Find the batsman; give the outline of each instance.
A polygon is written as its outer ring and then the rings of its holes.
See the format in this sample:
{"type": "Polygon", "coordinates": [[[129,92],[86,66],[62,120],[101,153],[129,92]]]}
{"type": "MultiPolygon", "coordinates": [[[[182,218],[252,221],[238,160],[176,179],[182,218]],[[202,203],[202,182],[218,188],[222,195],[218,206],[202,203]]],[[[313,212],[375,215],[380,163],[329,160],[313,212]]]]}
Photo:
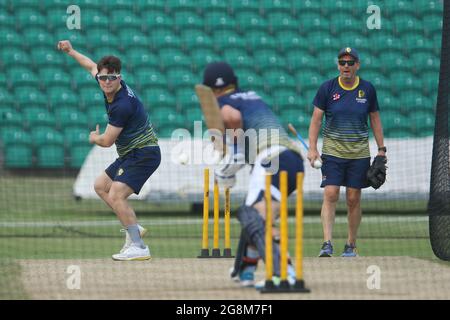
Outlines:
{"type": "MultiPolygon", "coordinates": [[[[271,187],[273,216],[278,218],[280,205],[279,175],[281,171],[288,171],[288,194],[292,193],[296,187],[296,173],[304,171],[303,161],[298,143],[291,140],[279,120],[264,101],[253,91],[242,91],[238,85],[238,79],[230,65],[225,62],[214,62],[206,66],[203,77],[203,86],[209,87],[213,102],[217,101],[216,108],[226,130],[225,139],[228,151],[214,172],[215,178],[221,188],[232,188],[236,182],[236,173],[246,165],[251,165],[251,171],[245,203],[237,211],[237,216],[242,228],[234,265],[230,276],[244,287],[258,287],[254,276],[259,258],[265,259],[265,202],[264,195],[266,174],[272,174],[272,183],[271,187]]],[[[279,280],[280,272],[280,256],[279,243],[275,240],[273,246],[274,285],[279,280]]],[[[288,271],[288,280],[295,282],[295,270],[289,262],[288,271]]],[[[279,238],[279,231],[274,229],[274,239],[279,238]]],[[[209,100],[204,97],[200,97],[200,102],[209,100]]]]}

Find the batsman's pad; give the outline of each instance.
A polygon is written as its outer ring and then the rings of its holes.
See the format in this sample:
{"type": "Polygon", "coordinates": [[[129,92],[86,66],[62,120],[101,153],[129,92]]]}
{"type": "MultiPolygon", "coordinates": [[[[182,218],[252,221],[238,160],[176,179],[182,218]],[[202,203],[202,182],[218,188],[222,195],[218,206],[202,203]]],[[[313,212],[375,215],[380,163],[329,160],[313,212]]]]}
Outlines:
{"type": "MultiPolygon", "coordinates": [[[[265,251],[265,222],[259,213],[255,208],[249,206],[243,205],[238,209],[237,213],[237,217],[240,222],[242,227],[245,231],[248,237],[249,242],[256,247],[260,256],[266,262],[265,251]]],[[[273,269],[274,275],[280,275],[280,253],[278,245],[273,245],[273,269]]]]}
{"type": "Polygon", "coordinates": [[[386,168],[387,158],[384,156],[376,156],[373,161],[367,173],[367,176],[368,184],[375,189],[377,189],[381,187],[385,182],[386,178],[386,172],[387,166],[386,168]]]}
{"type": "Polygon", "coordinates": [[[231,272],[230,276],[233,278],[239,275],[239,272],[244,269],[247,265],[256,265],[258,259],[251,259],[247,257],[247,249],[250,243],[247,235],[245,229],[242,229],[235,258],[233,271],[231,272]]]}

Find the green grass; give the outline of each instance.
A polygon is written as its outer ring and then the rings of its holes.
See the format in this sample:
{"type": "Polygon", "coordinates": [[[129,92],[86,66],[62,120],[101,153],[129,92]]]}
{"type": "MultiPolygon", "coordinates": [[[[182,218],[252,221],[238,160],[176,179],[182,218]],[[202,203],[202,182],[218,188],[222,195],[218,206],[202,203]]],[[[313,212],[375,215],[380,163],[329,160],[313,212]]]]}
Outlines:
{"type": "MultiPolygon", "coordinates": [[[[77,201],[72,197],[73,177],[44,178],[38,177],[1,177],[0,186],[0,257],[11,259],[34,259],[105,258],[118,251],[123,243],[123,234],[119,233],[120,225],[111,210],[100,200],[87,200],[77,201]],[[18,222],[22,225],[12,225],[18,222]]],[[[363,205],[365,212],[378,208],[378,214],[364,215],[359,232],[358,247],[362,256],[372,256],[405,255],[426,258],[433,258],[428,238],[428,223],[426,218],[424,201],[412,201],[396,202],[368,202],[363,205]],[[414,215],[410,212],[422,212],[414,215]]],[[[132,201],[141,223],[151,229],[147,241],[151,246],[152,254],[158,257],[195,257],[200,251],[202,226],[201,221],[201,212],[190,212],[189,206],[174,203],[169,206],[140,201],[132,201]]],[[[316,256],[320,248],[322,240],[322,232],[320,220],[320,204],[306,201],[305,207],[310,215],[305,216],[304,235],[304,256],[316,256]]],[[[340,253],[344,245],[347,229],[345,213],[339,212],[333,234],[336,253],[340,253]]],[[[238,222],[232,217],[232,249],[236,248],[240,230],[238,222]]],[[[294,226],[291,222],[289,234],[294,236],[294,226]]],[[[339,205],[341,209],[345,206],[341,201],[339,205]]],[[[292,237],[289,243],[293,244],[292,237]]],[[[210,236],[212,232],[210,224],[210,236]]]]}

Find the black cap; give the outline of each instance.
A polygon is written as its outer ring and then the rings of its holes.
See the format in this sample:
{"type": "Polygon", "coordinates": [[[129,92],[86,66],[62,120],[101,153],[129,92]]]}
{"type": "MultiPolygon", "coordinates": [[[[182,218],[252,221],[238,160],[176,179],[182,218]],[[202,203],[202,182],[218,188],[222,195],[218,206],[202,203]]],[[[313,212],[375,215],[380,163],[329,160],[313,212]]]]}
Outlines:
{"type": "Polygon", "coordinates": [[[346,48],[342,48],[339,52],[338,57],[339,58],[345,55],[349,55],[353,57],[356,61],[359,61],[359,56],[357,50],[353,48],[349,47],[344,47],[346,48]]]}
{"type": "Polygon", "coordinates": [[[237,86],[237,79],[231,66],[225,62],[214,62],[207,65],[204,71],[203,80],[203,84],[209,87],[214,88],[223,88],[229,85],[233,84],[237,86]]]}

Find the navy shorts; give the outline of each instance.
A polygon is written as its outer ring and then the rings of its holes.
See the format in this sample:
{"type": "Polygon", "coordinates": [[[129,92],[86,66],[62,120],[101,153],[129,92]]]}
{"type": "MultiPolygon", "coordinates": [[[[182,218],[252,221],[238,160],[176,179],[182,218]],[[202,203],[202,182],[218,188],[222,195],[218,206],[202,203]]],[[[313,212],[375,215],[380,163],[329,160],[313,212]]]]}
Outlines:
{"type": "Polygon", "coordinates": [[[367,177],[367,172],[370,166],[370,157],[359,159],[348,159],[340,158],[328,155],[322,155],[321,159],[323,161],[321,169],[322,173],[322,181],[321,186],[322,188],[328,185],[332,185],[349,187],[357,189],[368,188],[367,177]]]}
{"type": "Polygon", "coordinates": [[[134,149],[124,156],[116,159],[105,171],[108,176],[114,181],[122,182],[129,186],[137,195],[144,184],[148,179],[156,170],[159,166],[161,161],[161,155],[159,146],[151,146],[138,149],[134,149]]]}

